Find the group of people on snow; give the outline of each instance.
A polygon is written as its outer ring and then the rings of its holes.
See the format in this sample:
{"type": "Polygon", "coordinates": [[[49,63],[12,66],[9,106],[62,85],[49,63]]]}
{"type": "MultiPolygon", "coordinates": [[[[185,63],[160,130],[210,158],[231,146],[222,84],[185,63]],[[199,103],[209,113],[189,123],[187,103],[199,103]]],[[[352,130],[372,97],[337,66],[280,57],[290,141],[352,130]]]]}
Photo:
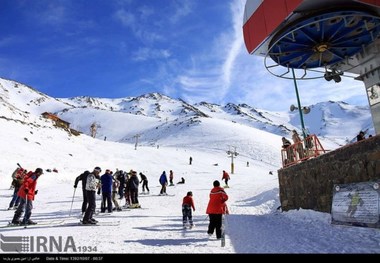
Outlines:
{"type": "Polygon", "coordinates": [[[97,222],[93,217],[96,206],[96,191],[98,195],[102,194],[101,213],[107,212],[111,213],[114,211],[121,211],[122,209],[117,200],[117,196],[119,195],[119,199],[125,198],[126,202],[125,207],[134,208],[140,208],[138,197],[139,184],[143,183],[142,188],[144,194],[146,189],[149,195],[148,177],[141,172],[139,173],[141,180],[137,177],[137,172],[133,170],[127,173],[122,170],[117,170],[114,175],[110,169],[106,169],[105,173],[100,177],[101,167],[95,167],[93,172],[85,171],[77,177],[74,184],[74,188],[77,188],[79,181],[82,181],[82,190],[83,194],[82,211],[84,215],[82,222],[84,224],[96,224],[97,222]]]}
{"type": "MultiPolygon", "coordinates": [[[[96,206],[96,193],[102,193],[102,197],[101,212],[117,210],[121,210],[120,206],[117,201],[117,195],[121,196],[119,191],[125,191],[122,193],[126,199],[126,203],[131,207],[137,208],[140,207],[138,200],[138,185],[143,182],[143,193],[146,189],[149,194],[148,180],[146,176],[140,172],[140,181],[135,170],[131,170],[128,174],[119,169],[115,174],[108,168],[103,175],[100,175],[103,170],[99,167],[95,167],[92,172],[85,171],[75,178],[74,186],[75,190],[81,180],[82,186],[83,200],[81,208],[83,219],[81,220],[83,224],[96,224],[98,221],[94,217],[96,206]],[[120,187],[122,181],[124,185],[120,187]],[[113,203],[115,207],[113,210],[113,203]]],[[[30,219],[33,207],[33,201],[38,191],[36,188],[38,178],[43,174],[42,168],[37,168],[34,172],[26,170],[20,167],[12,174],[14,191],[9,208],[17,207],[11,223],[16,224],[30,225],[37,223],[30,219]],[[21,217],[24,212],[22,221],[21,217]]],[[[210,194],[206,212],[209,216],[209,224],[207,232],[210,237],[215,231],[217,239],[221,239],[222,215],[228,213],[226,202],[229,198],[217,179],[213,184],[210,194]]],[[[182,202],[182,216],[183,226],[192,228],[194,225],[191,211],[195,211],[195,206],[192,191],[188,191],[182,202]]],[[[166,187],[168,183],[165,170],[164,170],[159,179],[161,186],[160,194],[166,194],[166,187]]],[[[224,170],[222,179],[228,187],[229,175],[224,170]]],[[[173,171],[170,169],[170,182],[173,183],[173,171]]],[[[180,184],[185,182],[182,176],[180,184]]]]}

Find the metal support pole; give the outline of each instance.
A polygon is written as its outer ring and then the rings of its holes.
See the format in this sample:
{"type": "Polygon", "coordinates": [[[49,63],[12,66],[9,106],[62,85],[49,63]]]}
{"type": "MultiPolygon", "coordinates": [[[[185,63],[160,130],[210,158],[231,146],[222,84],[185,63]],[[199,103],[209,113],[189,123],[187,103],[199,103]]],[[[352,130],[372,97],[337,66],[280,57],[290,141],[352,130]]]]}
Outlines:
{"type": "Polygon", "coordinates": [[[231,158],[231,174],[234,174],[234,157],[235,157],[239,154],[236,152],[236,148],[235,146],[231,146],[235,149],[232,151],[230,146],[230,148],[227,152],[227,153],[231,158]]]}
{"type": "Polygon", "coordinates": [[[303,117],[302,109],[299,96],[297,84],[295,76],[294,69],[292,68],[293,79],[296,93],[298,108],[300,116],[302,131],[302,133],[305,140],[307,136],[305,132],[305,127],[303,117]]]}
{"type": "Polygon", "coordinates": [[[234,157],[232,153],[231,156],[231,174],[234,174],[234,164],[233,159],[234,157]]]}

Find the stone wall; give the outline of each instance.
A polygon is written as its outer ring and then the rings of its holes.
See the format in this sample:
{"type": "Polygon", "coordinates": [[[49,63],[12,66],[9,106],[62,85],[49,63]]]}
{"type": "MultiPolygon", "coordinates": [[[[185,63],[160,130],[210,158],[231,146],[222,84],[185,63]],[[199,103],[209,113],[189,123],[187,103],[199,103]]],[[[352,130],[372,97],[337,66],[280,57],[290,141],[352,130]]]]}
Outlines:
{"type": "Polygon", "coordinates": [[[359,142],[354,143],[324,154],[320,156],[283,169],[278,170],[278,174],[280,190],[280,200],[283,211],[302,208],[305,209],[310,209],[323,212],[331,212],[332,197],[333,185],[368,181],[372,181],[380,179],[380,134],[359,142]]]}

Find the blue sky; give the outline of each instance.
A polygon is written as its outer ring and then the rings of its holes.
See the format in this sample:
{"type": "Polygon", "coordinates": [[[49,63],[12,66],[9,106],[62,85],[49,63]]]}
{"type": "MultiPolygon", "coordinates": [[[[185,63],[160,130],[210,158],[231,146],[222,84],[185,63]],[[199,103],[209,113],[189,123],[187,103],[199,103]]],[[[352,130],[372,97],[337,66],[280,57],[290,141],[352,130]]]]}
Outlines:
{"type": "MultiPolygon", "coordinates": [[[[24,83],[52,97],[61,98],[84,96],[115,98],[140,95],[152,92],[157,92],[192,103],[203,101],[220,104],[231,103],[246,103],[254,107],[270,110],[288,110],[290,105],[297,103],[293,81],[274,76],[265,67],[263,57],[249,55],[244,45],[242,28],[245,0],[53,0],[0,0],[0,77],[11,79],[24,83]]],[[[321,79],[297,81],[302,106],[306,106],[327,100],[342,101],[357,105],[368,105],[364,84],[351,78],[345,78],[338,84],[321,79]]]]}

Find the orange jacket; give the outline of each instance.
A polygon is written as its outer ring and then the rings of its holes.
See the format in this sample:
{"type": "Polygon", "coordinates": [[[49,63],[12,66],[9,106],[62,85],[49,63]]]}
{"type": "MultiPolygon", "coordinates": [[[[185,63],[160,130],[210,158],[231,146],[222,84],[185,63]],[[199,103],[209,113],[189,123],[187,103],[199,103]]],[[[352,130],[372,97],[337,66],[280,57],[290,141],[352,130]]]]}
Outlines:
{"type": "Polygon", "coordinates": [[[215,187],[211,190],[209,202],[207,207],[206,214],[226,214],[227,212],[227,206],[225,202],[228,200],[228,196],[222,187],[218,186],[220,187],[215,187]]]}
{"type": "Polygon", "coordinates": [[[24,177],[24,181],[17,194],[23,199],[34,200],[35,194],[35,190],[37,182],[38,176],[34,173],[29,173],[24,177]],[[25,193],[25,189],[28,189],[28,194],[25,193]]]}

